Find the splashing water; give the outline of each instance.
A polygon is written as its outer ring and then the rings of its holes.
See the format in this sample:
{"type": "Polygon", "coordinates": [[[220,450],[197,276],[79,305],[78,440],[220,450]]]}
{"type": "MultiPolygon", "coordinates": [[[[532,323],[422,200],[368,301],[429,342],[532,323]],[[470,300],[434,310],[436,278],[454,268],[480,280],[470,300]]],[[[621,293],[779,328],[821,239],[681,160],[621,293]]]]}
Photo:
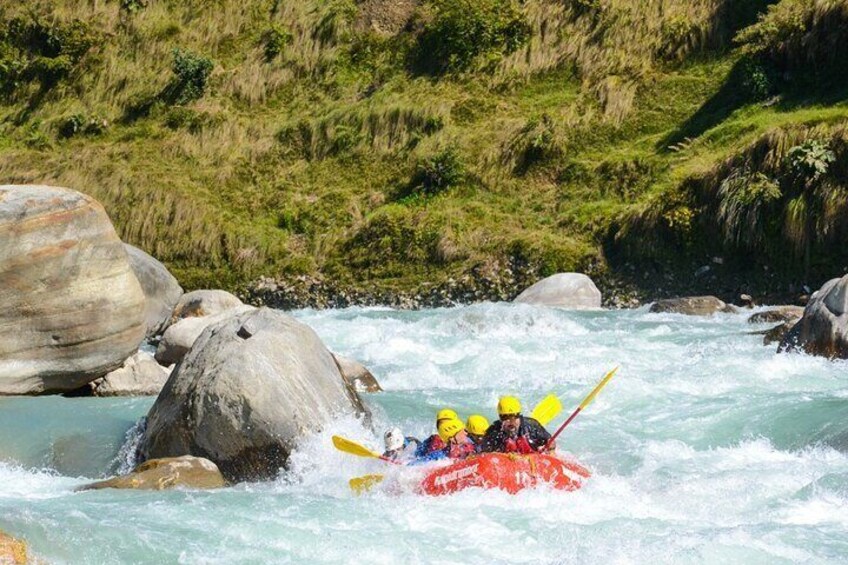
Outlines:
{"type": "Polygon", "coordinates": [[[133,428],[153,399],[0,398],[0,509],[0,529],[27,540],[33,553],[52,563],[281,563],[293,562],[456,563],[562,563],[581,562],[650,563],[841,563],[848,555],[848,387],[845,382],[847,364],[800,355],[779,355],[762,343],[742,314],[698,318],[633,311],[573,312],[506,304],[413,312],[356,308],[338,311],[301,311],[294,314],[315,329],[333,351],[362,361],[377,376],[386,392],[365,397],[374,412],[375,433],[365,429],[351,417],[306,440],[291,459],[291,468],[274,482],[245,484],[217,491],[73,491],[81,484],[128,468],[139,432],[133,428]],[[358,498],[347,487],[348,478],[391,471],[378,461],[356,458],[332,449],[330,435],[340,434],[380,450],[382,431],[392,424],[419,438],[431,434],[435,411],[449,405],[465,416],[479,412],[491,418],[499,395],[516,393],[528,409],[550,392],[560,395],[564,408],[558,425],[613,365],[622,366],[617,376],[563,434],[559,444],[594,472],[581,490],[569,493],[540,488],[512,496],[503,492],[472,490],[437,498],[374,491],[358,498]]]}

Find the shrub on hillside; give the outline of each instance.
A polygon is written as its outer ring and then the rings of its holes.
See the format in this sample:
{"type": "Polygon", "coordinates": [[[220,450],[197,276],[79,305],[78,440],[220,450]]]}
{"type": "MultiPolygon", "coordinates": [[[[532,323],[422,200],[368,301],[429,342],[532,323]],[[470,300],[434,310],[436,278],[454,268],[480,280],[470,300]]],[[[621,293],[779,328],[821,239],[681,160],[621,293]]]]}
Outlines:
{"type": "Polygon", "coordinates": [[[276,58],[283,50],[286,46],[290,44],[293,38],[291,33],[277,26],[273,26],[263,34],[262,44],[263,42],[265,60],[270,62],[276,58]]]}
{"type": "Polygon", "coordinates": [[[816,181],[828,172],[830,165],[835,161],[836,157],[826,144],[816,140],[807,140],[803,144],[792,147],[787,154],[787,162],[792,172],[805,184],[816,181]]]}
{"type": "Polygon", "coordinates": [[[433,0],[433,18],[424,25],[414,56],[414,65],[418,70],[435,75],[451,71],[461,71],[469,68],[483,56],[495,59],[515,51],[529,40],[530,28],[523,15],[518,4],[513,0],[433,0]]]}
{"type": "Polygon", "coordinates": [[[741,31],[736,38],[744,54],[755,59],[774,65],[780,75],[791,81],[803,77],[822,81],[845,80],[845,72],[848,67],[848,3],[844,0],[785,0],[770,6],[755,24],[741,31]]]}
{"type": "Polygon", "coordinates": [[[81,113],[77,113],[68,117],[61,122],[58,129],[59,138],[69,138],[80,135],[98,135],[104,132],[108,126],[107,120],[96,116],[87,116],[81,113]]]}
{"type": "Polygon", "coordinates": [[[71,73],[90,49],[99,41],[100,34],[88,24],[79,20],[64,22],[53,20],[48,21],[36,15],[26,18],[18,17],[8,20],[0,31],[0,86],[8,93],[14,91],[18,86],[34,81],[39,82],[42,88],[49,89],[71,73]]]}
{"type": "Polygon", "coordinates": [[[165,90],[164,96],[167,101],[178,105],[185,104],[198,99],[204,95],[207,86],[207,82],[213,68],[213,62],[207,58],[187,50],[173,49],[173,56],[172,71],[174,76],[165,90]]]}
{"type": "Polygon", "coordinates": [[[466,168],[460,157],[457,149],[452,145],[430,156],[420,160],[417,165],[410,185],[412,189],[411,192],[429,196],[433,196],[461,183],[464,179],[466,174],[466,168]]]}
{"type": "Polygon", "coordinates": [[[120,0],[120,8],[121,10],[132,14],[142,10],[148,6],[148,0],[120,0]]]}

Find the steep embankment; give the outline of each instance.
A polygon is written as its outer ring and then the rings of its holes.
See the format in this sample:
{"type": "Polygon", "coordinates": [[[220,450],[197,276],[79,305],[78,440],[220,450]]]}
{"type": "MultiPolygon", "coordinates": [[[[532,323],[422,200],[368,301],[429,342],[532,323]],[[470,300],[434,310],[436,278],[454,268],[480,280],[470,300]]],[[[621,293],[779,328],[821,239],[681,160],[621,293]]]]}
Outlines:
{"type": "Polygon", "coordinates": [[[779,286],[808,272],[811,287],[819,276],[834,275],[841,224],[846,158],[841,125],[848,115],[844,102],[846,2],[784,1],[767,10],[768,1],[529,0],[523,3],[498,0],[239,2],[220,0],[216,3],[122,0],[86,3],[59,1],[41,11],[15,7],[0,8],[0,75],[3,87],[0,175],[7,182],[44,182],[74,187],[102,200],[124,238],[168,263],[186,287],[205,284],[232,287],[263,276],[317,275],[368,288],[416,288],[476,269],[497,279],[508,265],[521,283],[558,270],[582,269],[605,281],[626,281],[662,293],[690,282],[692,269],[721,253],[727,270],[770,265],[779,286]],[[761,217],[750,237],[743,228],[761,217]],[[671,274],[675,269],[687,274],[683,283],[671,274]]]}

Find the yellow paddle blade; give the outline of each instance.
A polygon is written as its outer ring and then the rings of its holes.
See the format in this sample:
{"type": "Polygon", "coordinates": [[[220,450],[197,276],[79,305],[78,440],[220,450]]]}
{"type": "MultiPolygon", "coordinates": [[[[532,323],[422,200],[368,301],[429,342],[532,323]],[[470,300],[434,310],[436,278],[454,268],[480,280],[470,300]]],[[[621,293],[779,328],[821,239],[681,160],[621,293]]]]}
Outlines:
{"type": "Polygon", "coordinates": [[[369,490],[384,479],[384,475],[374,474],[353,478],[349,480],[349,485],[352,491],[357,494],[361,494],[369,490]]]}
{"type": "Polygon", "coordinates": [[[381,458],[381,455],[357,443],[343,437],[334,435],[332,438],[333,445],[339,450],[357,456],[364,457],[381,458]]]}
{"type": "Polygon", "coordinates": [[[544,426],[554,419],[558,415],[562,408],[561,403],[557,396],[550,394],[537,404],[530,416],[544,426]]]}
{"type": "Polygon", "coordinates": [[[580,406],[580,410],[584,409],[587,406],[593,401],[595,397],[600,391],[615,374],[619,367],[615,367],[610,371],[606,374],[604,378],[586,398],[580,406]]]}

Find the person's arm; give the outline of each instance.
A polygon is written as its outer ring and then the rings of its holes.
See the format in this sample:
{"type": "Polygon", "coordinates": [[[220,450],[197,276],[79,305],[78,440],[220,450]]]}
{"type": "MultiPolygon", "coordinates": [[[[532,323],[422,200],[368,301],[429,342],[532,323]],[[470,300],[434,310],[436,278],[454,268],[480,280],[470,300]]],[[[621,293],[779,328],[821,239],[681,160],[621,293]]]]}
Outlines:
{"type": "Polygon", "coordinates": [[[501,449],[501,443],[500,438],[501,432],[499,424],[501,422],[494,422],[487,430],[481,443],[480,452],[493,452],[501,449]]]}
{"type": "Polygon", "coordinates": [[[528,427],[528,439],[534,449],[538,451],[543,448],[551,438],[551,434],[535,419],[527,417],[525,418],[525,422],[528,427]]]}

